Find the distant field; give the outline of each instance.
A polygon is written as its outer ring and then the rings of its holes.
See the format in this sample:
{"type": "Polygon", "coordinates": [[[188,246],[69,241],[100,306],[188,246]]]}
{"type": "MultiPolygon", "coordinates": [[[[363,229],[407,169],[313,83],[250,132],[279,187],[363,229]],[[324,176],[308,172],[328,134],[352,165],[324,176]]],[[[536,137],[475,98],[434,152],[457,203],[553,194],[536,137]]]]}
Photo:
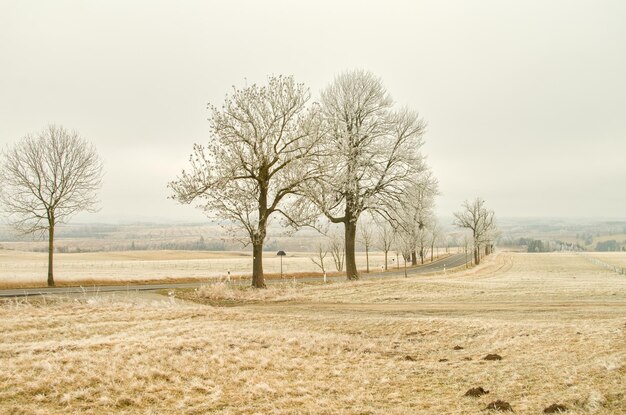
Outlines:
{"type": "Polygon", "coordinates": [[[155,301],[153,297],[102,297],[12,301],[0,306],[0,414],[160,414],[169,413],[192,414],[490,414],[487,405],[496,400],[509,402],[516,414],[539,414],[552,403],[566,406],[567,414],[626,415],[626,278],[603,269],[574,254],[499,254],[486,258],[482,264],[470,271],[444,276],[306,286],[289,284],[260,291],[233,291],[222,285],[178,293],[196,302],[155,301]],[[238,307],[217,307],[205,305],[209,298],[233,297],[241,300],[238,307]],[[467,390],[480,386],[490,393],[479,397],[464,396],[467,390]],[[489,354],[501,356],[501,360],[483,360],[489,354]]]}
{"type": "MultiPolygon", "coordinates": [[[[119,281],[123,282],[134,281],[172,279],[212,279],[222,277],[230,271],[232,276],[250,276],[252,266],[252,257],[250,253],[242,252],[174,251],[126,251],[124,252],[111,252],[55,254],[55,280],[60,283],[97,281],[102,282],[119,281]]],[[[45,283],[47,275],[47,254],[41,253],[4,250],[0,250],[0,286],[6,285],[45,283]]],[[[320,271],[310,259],[315,254],[296,252],[283,257],[283,273],[287,278],[291,273],[320,271]]],[[[275,252],[264,252],[264,271],[269,274],[280,274],[280,259],[275,252]]],[[[374,251],[370,256],[370,266],[372,270],[379,270],[384,261],[384,254],[374,251]]],[[[357,266],[364,269],[366,265],[365,253],[357,253],[357,266]]],[[[328,273],[336,270],[329,253],[325,261],[328,273]]],[[[389,265],[395,264],[390,254],[389,265]]]]}
{"type": "Polygon", "coordinates": [[[615,266],[622,267],[626,268],[626,252],[594,252],[592,253],[588,253],[587,255],[594,257],[602,261],[615,266]]]}

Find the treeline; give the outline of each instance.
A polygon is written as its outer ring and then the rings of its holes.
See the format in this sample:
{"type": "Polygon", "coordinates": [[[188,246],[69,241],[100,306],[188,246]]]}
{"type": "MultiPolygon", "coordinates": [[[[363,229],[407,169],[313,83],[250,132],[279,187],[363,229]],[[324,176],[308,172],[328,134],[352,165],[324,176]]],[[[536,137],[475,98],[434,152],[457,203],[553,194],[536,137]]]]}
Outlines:
{"type": "Polygon", "coordinates": [[[552,252],[561,251],[585,251],[584,247],[577,243],[565,242],[558,240],[542,240],[530,238],[523,238],[523,237],[516,240],[508,240],[506,245],[513,246],[525,247],[527,252],[532,253],[552,252]]]}
{"type": "Polygon", "coordinates": [[[626,239],[620,243],[615,240],[608,240],[606,241],[598,242],[596,245],[595,250],[599,252],[611,252],[626,251],[626,239]]]}

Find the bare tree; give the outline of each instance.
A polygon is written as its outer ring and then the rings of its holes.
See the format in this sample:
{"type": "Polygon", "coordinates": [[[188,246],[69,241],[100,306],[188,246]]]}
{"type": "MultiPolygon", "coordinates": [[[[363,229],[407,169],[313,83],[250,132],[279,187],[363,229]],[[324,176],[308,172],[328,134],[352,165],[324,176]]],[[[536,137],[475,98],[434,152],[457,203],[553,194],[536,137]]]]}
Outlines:
{"type": "Polygon", "coordinates": [[[424,264],[427,253],[429,246],[429,232],[427,228],[423,227],[417,227],[415,234],[415,244],[420,260],[420,264],[424,264]]]}
{"type": "Polygon", "coordinates": [[[340,238],[336,235],[332,235],[329,240],[329,248],[337,271],[341,272],[343,270],[345,258],[345,247],[340,238]]]}
{"type": "Polygon", "coordinates": [[[103,166],[94,146],[89,143],[76,132],[67,130],[61,126],[51,125],[40,133],[26,136],[14,146],[2,152],[2,164],[0,168],[0,197],[3,209],[8,216],[9,223],[21,234],[34,234],[48,237],[48,271],[47,282],[48,286],[54,286],[54,244],[55,228],[57,224],[66,223],[72,216],[81,211],[95,212],[97,203],[96,192],[101,186],[103,173],[103,166]]]}
{"type": "Polygon", "coordinates": [[[373,228],[371,222],[363,223],[362,221],[359,231],[359,239],[363,244],[365,249],[366,259],[366,272],[368,273],[370,272],[369,261],[369,251],[371,246],[373,242],[374,237],[373,228]]]}
{"type": "Polygon", "coordinates": [[[382,223],[378,223],[377,227],[378,231],[377,246],[383,251],[384,255],[384,267],[385,271],[388,270],[388,254],[391,249],[394,242],[395,233],[393,228],[387,220],[383,220],[382,223]]]}
{"type": "Polygon", "coordinates": [[[441,232],[438,224],[436,219],[433,219],[433,220],[429,228],[430,244],[430,252],[431,262],[433,262],[434,258],[435,244],[438,244],[441,237],[441,232]]]}
{"type": "MultiPolygon", "coordinates": [[[[404,197],[392,216],[393,222],[397,232],[403,240],[412,241],[413,245],[413,249],[410,255],[412,265],[417,265],[417,256],[419,255],[421,263],[424,264],[424,259],[428,245],[428,240],[426,228],[434,221],[434,199],[438,192],[438,183],[429,170],[426,170],[406,189],[404,197]]],[[[405,242],[405,247],[408,246],[405,242]]]]}
{"type": "Polygon", "coordinates": [[[473,202],[467,201],[463,202],[463,211],[453,213],[455,218],[454,224],[460,228],[465,228],[471,231],[474,251],[474,260],[475,264],[480,264],[480,247],[492,239],[496,231],[495,215],[493,211],[488,209],[484,206],[485,201],[480,198],[476,198],[473,202]]]}
{"type": "Polygon", "coordinates": [[[211,141],[206,147],[196,143],[190,159],[191,168],[189,172],[184,170],[177,180],[169,183],[174,199],[182,203],[198,202],[207,215],[227,220],[233,225],[228,231],[244,245],[253,244],[253,270],[252,285],[257,288],[265,288],[262,257],[268,223],[274,213],[280,214],[290,224],[294,220],[288,211],[289,199],[298,193],[302,186],[316,174],[314,165],[307,162],[316,150],[315,115],[315,106],[311,109],[306,107],[311,95],[304,85],[295,83],[292,77],[270,77],[266,86],[253,85],[242,89],[234,89],[232,95],[227,96],[222,107],[209,106],[211,141]]]}
{"type": "Polygon", "coordinates": [[[324,261],[326,257],[328,254],[328,248],[321,243],[320,242],[317,246],[316,251],[316,256],[310,258],[313,263],[318,267],[321,269],[322,273],[326,273],[325,265],[324,261]]]}
{"type": "Polygon", "coordinates": [[[360,216],[365,210],[389,216],[392,206],[397,206],[406,188],[426,166],[420,151],[426,123],[418,117],[417,113],[404,109],[397,111],[392,110],[393,102],[379,78],[365,71],[358,70],[341,74],[321,94],[323,133],[320,142],[325,151],[318,161],[324,174],[316,180],[309,190],[308,197],[332,223],[340,223],[344,225],[347,279],[359,279],[355,256],[355,244],[357,225],[360,216]]]}
{"type": "MultiPolygon", "coordinates": [[[[404,263],[404,276],[407,277],[407,263],[411,258],[412,254],[415,250],[415,240],[411,234],[406,232],[402,232],[395,238],[396,250],[396,256],[401,253],[404,263]]],[[[397,266],[399,269],[399,258],[397,266]]]]}

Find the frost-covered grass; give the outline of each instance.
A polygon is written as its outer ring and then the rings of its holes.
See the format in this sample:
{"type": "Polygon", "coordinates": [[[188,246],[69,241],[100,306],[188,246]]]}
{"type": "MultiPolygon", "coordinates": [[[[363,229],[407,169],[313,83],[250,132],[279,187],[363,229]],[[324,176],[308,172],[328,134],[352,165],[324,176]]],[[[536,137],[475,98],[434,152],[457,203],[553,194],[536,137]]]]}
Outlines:
{"type": "Polygon", "coordinates": [[[10,301],[0,306],[0,413],[31,414],[164,414],[301,414],[483,414],[488,403],[499,399],[509,402],[517,414],[535,414],[554,403],[566,405],[572,414],[626,414],[626,279],[595,266],[572,254],[499,254],[470,271],[449,276],[294,287],[288,284],[263,291],[216,286],[195,292],[196,299],[230,300],[233,307],[220,307],[163,297],[163,301],[129,301],[123,298],[10,301]],[[477,399],[463,396],[468,389],[479,385],[491,392],[477,399]],[[503,357],[498,361],[481,360],[492,352],[503,357]]]}

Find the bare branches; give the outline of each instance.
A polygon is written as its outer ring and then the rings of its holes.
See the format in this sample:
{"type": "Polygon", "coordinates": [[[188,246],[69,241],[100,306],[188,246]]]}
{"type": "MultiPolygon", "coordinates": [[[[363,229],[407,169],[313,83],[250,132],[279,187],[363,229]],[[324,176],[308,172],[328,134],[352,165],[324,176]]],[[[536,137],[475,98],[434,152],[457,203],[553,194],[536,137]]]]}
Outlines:
{"type": "Polygon", "coordinates": [[[426,123],[414,112],[404,109],[397,111],[393,109],[393,101],[380,80],[369,72],[358,70],[341,74],[321,93],[321,106],[320,151],[316,157],[321,173],[308,188],[307,196],[332,223],[343,223],[346,228],[346,268],[350,279],[358,278],[354,255],[348,245],[354,246],[355,227],[360,215],[367,210],[388,216],[404,199],[406,190],[426,168],[425,162],[420,150],[423,144],[422,137],[426,129],[426,123]]]}
{"type": "Polygon", "coordinates": [[[101,187],[103,165],[94,147],[74,131],[69,131],[60,126],[50,125],[46,130],[34,135],[27,135],[13,147],[2,153],[2,164],[0,168],[0,206],[7,215],[9,223],[20,233],[44,235],[47,230],[49,241],[49,258],[48,285],[54,285],[52,264],[54,229],[56,224],[66,222],[79,211],[95,212],[97,203],[96,192],[101,187]]]}
{"type": "Polygon", "coordinates": [[[302,209],[291,213],[289,206],[295,203],[305,184],[319,175],[318,167],[309,161],[319,150],[316,140],[320,126],[318,116],[319,108],[315,105],[307,106],[310,96],[308,89],[294,81],[292,77],[269,77],[266,86],[254,85],[240,89],[234,88],[232,94],[227,96],[221,108],[209,105],[211,141],[205,146],[195,144],[190,160],[191,167],[168,185],[172,192],[172,198],[182,203],[196,203],[209,215],[214,215],[235,225],[231,227],[232,235],[245,244],[251,243],[259,255],[255,254],[253,273],[253,285],[264,286],[262,271],[262,246],[265,239],[267,226],[273,213],[281,214],[288,224],[297,224],[303,217],[307,219],[311,216],[302,209]]]}
{"type": "Polygon", "coordinates": [[[475,264],[480,264],[480,247],[491,243],[495,237],[496,229],[495,215],[493,211],[488,209],[484,205],[485,201],[480,198],[476,198],[473,202],[465,201],[462,206],[464,210],[454,213],[455,220],[454,224],[458,227],[467,229],[471,231],[474,247],[475,264]]]}
{"type": "Polygon", "coordinates": [[[319,268],[323,274],[327,274],[326,273],[325,259],[328,254],[328,248],[320,242],[317,246],[317,247],[315,252],[316,256],[310,258],[313,263],[314,264],[319,268]]]}
{"type": "Polygon", "coordinates": [[[75,132],[71,132],[59,126],[50,125],[46,130],[34,135],[28,135],[13,147],[2,153],[3,163],[0,172],[2,209],[8,214],[10,223],[21,233],[26,234],[43,232],[56,223],[64,223],[79,211],[95,211],[97,202],[96,191],[101,187],[102,175],[102,164],[94,147],[82,138],[75,132]]]}
{"type": "Polygon", "coordinates": [[[336,270],[340,272],[343,271],[344,264],[345,258],[346,253],[345,246],[341,240],[340,236],[334,234],[329,237],[329,249],[335,265],[336,270]]]}

